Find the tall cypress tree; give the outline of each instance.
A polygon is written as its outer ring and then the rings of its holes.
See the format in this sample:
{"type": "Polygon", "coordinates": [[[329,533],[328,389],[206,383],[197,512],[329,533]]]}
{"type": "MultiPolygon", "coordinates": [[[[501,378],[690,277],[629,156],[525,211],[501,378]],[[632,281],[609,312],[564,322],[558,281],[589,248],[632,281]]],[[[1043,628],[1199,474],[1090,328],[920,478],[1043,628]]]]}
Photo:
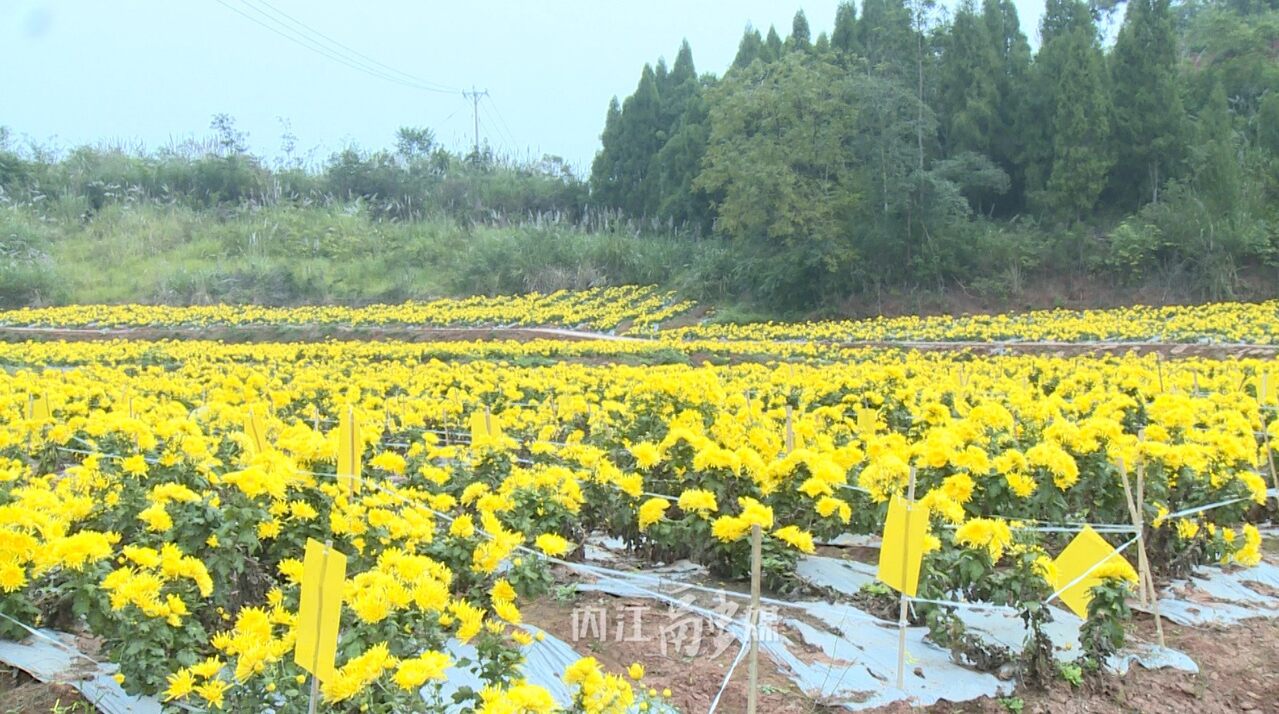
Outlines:
{"type": "Polygon", "coordinates": [[[1240,201],[1242,178],[1239,155],[1239,145],[1226,93],[1221,83],[1217,83],[1212,89],[1207,104],[1199,116],[1196,155],[1193,163],[1195,172],[1194,181],[1198,193],[1210,214],[1222,219],[1234,212],[1240,201]]]}
{"type": "Polygon", "coordinates": [[[620,197],[621,169],[619,161],[622,150],[621,141],[621,107],[616,96],[610,100],[606,116],[605,126],[601,136],[602,147],[593,160],[590,181],[593,201],[599,205],[612,208],[620,208],[620,197]]]}
{"type": "Polygon", "coordinates": [[[800,9],[795,15],[793,19],[791,35],[786,40],[786,48],[790,50],[801,50],[806,51],[812,49],[811,32],[805,13],[800,9]]]}
{"type": "Polygon", "coordinates": [[[1082,0],[1048,0],[1040,31],[1043,44],[1033,63],[1017,116],[1017,132],[1027,195],[1039,208],[1063,220],[1076,221],[1095,206],[1113,161],[1113,146],[1110,139],[1112,119],[1108,77],[1092,14],[1082,0]]]}
{"type": "Polygon", "coordinates": [[[814,42],[814,51],[820,56],[825,56],[829,54],[831,47],[829,37],[825,31],[819,33],[817,38],[814,42]]]}
{"type": "Polygon", "coordinates": [[[944,41],[939,83],[941,114],[943,118],[943,137],[948,155],[969,151],[987,155],[991,154],[991,142],[999,131],[999,91],[1000,59],[986,25],[977,14],[972,0],[962,0],[944,41]]]}
{"type": "Polygon", "coordinates": [[[1117,162],[1112,178],[1117,194],[1127,202],[1147,199],[1157,203],[1161,185],[1174,173],[1183,139],[1184,115],[1177,71],[1177,40],[1169,0],[1129,0],[1125,20],[1117,39],[1111,59],[1114,94],[1114,134],[1117,162]]]}
{"type": "Polygon", "coordinates": [[[1036,63],[1037,81],[1042,82],[1051,93],[1049,121],[1051,161],[1043,196],[1043,205],[1061,219],[1077,221],[1094,208],[1113,162],[1110,137],[1111,113],[1107,75],[1095,25],[1087,7],[1077,0],[1050,0],[1049,6],[1062,5],[1060,12],[1046,14],[1041,35],[1047,39],[1036,63]]]}
{"type": "MultiPolygon", "coordinates": [[[[994,156],[993,143],[1003,129],[1000,114],[999,80],[1002,69],[999,55],[985,23],[977,14],[973,0],[962,0],[953,20],[949,33],[944,36],[938,86],[938,102],[943,150],[950,157],[973,153],[988,157],[994,156]]],[[[993,204],[996,195],[984,192],[968,197],[976,208],[983,209],[993,204]]]]}
{"type": "Polygon", "coordinates": [[[764,50],[764,45],[762,37],[759,31],[748,25],[739,44],[738,50],[732,64],[732,68],[739,69],[749,66],[754,60],[762,58],[764,50]]]}
{"type": "Polygon", "coordinates": [[[857,36],[857,16],[856,5],[852,2],[845,1],[840,3],[837,8],[834,27],[830,37],[831,47],[838,53],[845,55],[853,55],[859,52],[859,46],[857,36]]]}
{"type": "Polygon", "coordinates": [[[773,25],[770,27],[765,40],[765,47],[763,55],[766,62],[774,62],[781,58],[784,50],[784,43],[773,25]]]}
{"type": "Polygon", "coordinates": [[[643,69],[640,80],[635,93],[623,101],[620,126],[621,144],[618,187],[620,192],[619,207],[632,215],[638,216],[647,214],[652,210],[655,199],[654,191],[649,178],[653,158],[664,143],[663,129],[661,119],[662,110],[656,75],[652,67],[646,64],[643,69]]]}
{"type": "Polygon", "coordinates": [[[1018,115],[1026,96],[1031,62],[1031,51],[1027,38],[1021,30],[1016,7],[1012,0],[983,0],[982,18],[1000,61],[1000,70],[997,82],[997,92],[999,97],[998,118],[994,134],[989,143],[990,158],[1007,173],[1010,179],[1010,189],[999,205],[1009,214],[1020,209],[1024,200],[1025,174],[1018,158],[1022,155],[1021,134],[1017,125],[1018,115]]]}
{"type": "Polygon", "coordinates": [[[869,69],[886,72],[892,76],[900,77],[914,74],[917,45],[910,12],[903,0],[863,0],[862,17],[855,26],[857,42],[865,56],[869,69]]]}

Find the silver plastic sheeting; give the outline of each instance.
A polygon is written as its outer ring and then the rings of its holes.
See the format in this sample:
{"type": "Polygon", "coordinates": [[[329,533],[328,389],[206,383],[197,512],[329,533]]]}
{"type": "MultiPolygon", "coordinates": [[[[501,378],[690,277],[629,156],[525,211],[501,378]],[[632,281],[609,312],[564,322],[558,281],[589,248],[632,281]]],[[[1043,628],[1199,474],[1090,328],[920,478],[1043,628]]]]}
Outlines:
{"type": "MultiPolygon", "coordinates": [[[[532,635],[542,634],[541,640],[536,639],[521,650],[525,660],[520,669],[528,683],[546,688],[559,704],[566,707],[571,704],[572,692],[561,677],[567,667],[582,657],[567,643],[531,625],[524,625],[532,635]]],[[[448,679],[442,687],[443,701],[450,702],[455,693],[464,688],[469,688],[478,693],[485,686],[481,679],[465,668],[456,666],[448,670],[448,679]]],[[[476,660],[477,654],[474,646],[451,640],[446,647],[447,653],[456,661],[463,659],[476,660]]],[[[447,711],[460,713],[470,709],[453,704],[447,711]]]]}
{"type": "Polygon", "coordinates": [[[0,640],[0,661],[22,670],[42,682],[62,683],[72,687],[104,714],[160,714],[162,705],[153,697],[138,697],[126,694],[112,676],[118,668],[112,664],[100,665],[79,654],[71,635],[48,630],[38,630],[43,637],[32,636],[21,642],[0,640]]]}
{"type": "Polygon", "coordinates": [[[807,618],[784,618],[784,624],[799,632],[805,646],[818,647],[823,657],[798,656],[806,650],[783,637],[772,639],[763,646],[766,651],[790,670],[792,678],[805,693],[819,700],[854,710],[883,706],[896,701],[909,700],[915,705],[931,705],[941,700],[962,701],[1011,693],[1015,683],[1002,681],[990,674],[976,671],[956,664],[947,651],[925,640],[926,627],[906,628],[906,667],[903,689],[896,688],[899,628],[870,620],[868,614],[850,605],[819,602],[796,603],[807,618]]]}
{"type": "MultiPolygon", "coordinates": [[[[764,618],[760,638],[761,651],[774,660],[805,694],[822,702],[856,711],[907,699],[921,706],[942,700],[961,701],[1012,692],[1013,684],[951,662],[948,652],[924,640],[926,628],[907,628],[908,670],[904,689],[895,688],[898,629],[881,625],[872,616],[850,605],[816,602],[796,602],[794,617],[771,612],[764,618]],[[791,630],[799,632],[803,641],[797,641],[786,633],[791,630]],[[814,646],[821,652],[821,658],[811,656],[814,646]]],[[[609,579],[577,586],[582,591],[602,592],[621,597],[658,599],[678,607],[688,607],[688,602],[651,585],[609,579]]],[[[717,618],[716,623],[741,642],[748,641],[747,627],[738,619],[717,618]]]]}
{"type": "Polygon", "coordinates": [[[859,562],[819,556],[809,556],[799,560],[796,566],[796,574],[799,579],[818,587],[829,587],[844,593],[857,593],[863,586],[876,581],[876,568],[859,562]]]}
{"type": "Polygon", "coordinates": [[[1279,566],[1264,562],[1251,568],[1225,570],[1216,568],[1204,569],[1201,574],[1185,580],[1174,581],[1161,592],[1159,603],[1161,616],[1183,626],[1227,625],[1246,619],[1259,617],[1272,618],[1279,617],[1279,597],[1270,594],[1279,590],[1279,566]]]}
{"type": "MultiPolygon", "coordinates": [[[[1029,628],[1017,613],[999,610],[983,610],[965,609],[957,611],[957,615],[969,632],[979,635],[988,641],[1002,645],[1016,651],[1021,649],[1029,634],[1029,628]]],[[[1197,665],[1186,653],[1148,643],[1129,642],[1123,651],[1108,658],[1106,667],[1119,674],[1125,674],[1134,661],[1147,669],[1171,668],[1196,673],[1200,670],[1197,665]]],[[[1073,662],[1083,654],[1078,632],[1084,621],[1066,609],[1051,607],[1053,620],[1042,627],[1054,646],[1054,659],[1063,662],[1073,662]]]]}

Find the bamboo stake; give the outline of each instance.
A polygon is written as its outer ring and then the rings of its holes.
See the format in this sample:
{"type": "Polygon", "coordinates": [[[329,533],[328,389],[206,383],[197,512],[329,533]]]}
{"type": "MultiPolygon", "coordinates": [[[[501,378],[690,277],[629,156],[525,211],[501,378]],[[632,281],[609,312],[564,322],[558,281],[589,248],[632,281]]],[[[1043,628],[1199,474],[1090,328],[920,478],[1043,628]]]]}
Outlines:
{"type": "Polygon", "coordinates": [[[1119,463],[1126,501],[1129,509],[1133,524],[1137,531],[1136,535],[1139,567],[1139,601],[1143,606],[1150,605],[1154,617],[1159,647],[1166,647],[1156,590],[1146,551],[1144,535],[1144,467],[1139,462],[1137,478],[1137,496],[1135,500],[1129,482],[1126,468],[1122,460],[1119,463]]]}
{"type": "Polygon", "coordinates": [[[906,634],[908,607],[908,597],[904,591],[906,584],[906,575],[910,556],[909,549],[909,537],[916,484],[916,468],[910,467],[909,475],[904,532],[907,537],[907,545],[903,549],[901,576],[903,591],[900,596],[899,613],[899,647],[897,667],[897,688],[904,690],[905,677],[906,634]]]}
{"type": "Polygon", "coordinates": [[[1271,448],[1268,430],[1268,425],[1266,425],[1263,416],[1263,440],[1268,462],[1269,470],[1272,477],[1272,484],[1276,490],[1276,499],[1278,505],[1279,503],[1279,473],[1277,475],[1274,457],[1271,448]]]}
{"type": "Polygon", "coordinates": [[[747,714],[756,714],[758,702],[758,662],[761,583],[762,553],[762,531],[759,525],[753,525],[751,535],[751,595],[749,619],[750,625],[750,645],[748,665],[749,684],[747,714]]]}
{"type": "Polygon", "coordinates": [[[795,435],[793,425],[793,410],[791,406],[787,404],[786,408],[785,441],[785,447],[787,455],[794,450],[795,444],[795,435]]]}

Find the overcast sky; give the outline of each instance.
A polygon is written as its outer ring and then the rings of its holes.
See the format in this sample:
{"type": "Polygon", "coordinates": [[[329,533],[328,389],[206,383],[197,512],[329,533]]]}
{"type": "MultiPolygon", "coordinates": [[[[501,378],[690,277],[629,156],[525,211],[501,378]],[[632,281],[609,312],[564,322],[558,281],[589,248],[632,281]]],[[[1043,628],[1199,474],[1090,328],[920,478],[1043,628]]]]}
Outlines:
{"type": "MultiPolygon", "coordinates": [[[[764,31],[772,23],[785,36],[795,10],[804,8],[815,36],[831,28],[837,0],[646,0],[640,3],[605,0],[161,0],[0,0],[0,123],[18,137],[64,146],[103,140],[139,142],[150,148],[206,133],[213,113],[232,114],[257,154],[279,155],[282,117],[290,122],[301,153],[312,151],[317,160],[349,142],[368,148],[391,146],[395,130],[402,125],[429,126],[450,148],[469,146],[472,128],[471,104],[459,92],[474,86],[491,94],[480,103],[480,134],[499,151],[523,156],[560,155],[579,168],[589,168],[610,96],[630,94],[644,64],[663,56],[672,61],[682,39],[689,39],[698,71],[723,73],[748,22],[764,31]],[[429,91],[380,78],[333,60],[267,29],[272,18],[286,24],[289,17],[347,47],[334,49],[374,72],[451,91],[429,91]]],[[[1044,0],[1017,0],[1022,26],[1034,44],[1044,0]]],[[[316,48],[328,41],[293,25],[316,48]]]]}

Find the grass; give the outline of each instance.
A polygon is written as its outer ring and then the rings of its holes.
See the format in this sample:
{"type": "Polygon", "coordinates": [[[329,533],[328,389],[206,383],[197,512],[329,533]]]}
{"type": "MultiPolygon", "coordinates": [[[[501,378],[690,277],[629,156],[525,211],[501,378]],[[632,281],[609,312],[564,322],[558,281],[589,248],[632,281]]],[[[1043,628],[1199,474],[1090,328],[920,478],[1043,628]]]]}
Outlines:
{"type": "Polygon", "coordinates": [[[63,208],[0,207],[0,236],[8,239],[0,256],[0,306],[31,304],[154,302],[193,304],[216,302],[273,304],[390,302],[443,296],[576,289],[600,285],[670,283],[695,260],[700,244],[679,238],[641,235],[627,232],[589,233],[569,224],[540,222],[506,226],[465,226],[444,218],[402,222],[376,220],[353,206],[278,206],[218,213],[179,206],[146,203],[110,205],[96,213],[73,220],[63,208]]]}

